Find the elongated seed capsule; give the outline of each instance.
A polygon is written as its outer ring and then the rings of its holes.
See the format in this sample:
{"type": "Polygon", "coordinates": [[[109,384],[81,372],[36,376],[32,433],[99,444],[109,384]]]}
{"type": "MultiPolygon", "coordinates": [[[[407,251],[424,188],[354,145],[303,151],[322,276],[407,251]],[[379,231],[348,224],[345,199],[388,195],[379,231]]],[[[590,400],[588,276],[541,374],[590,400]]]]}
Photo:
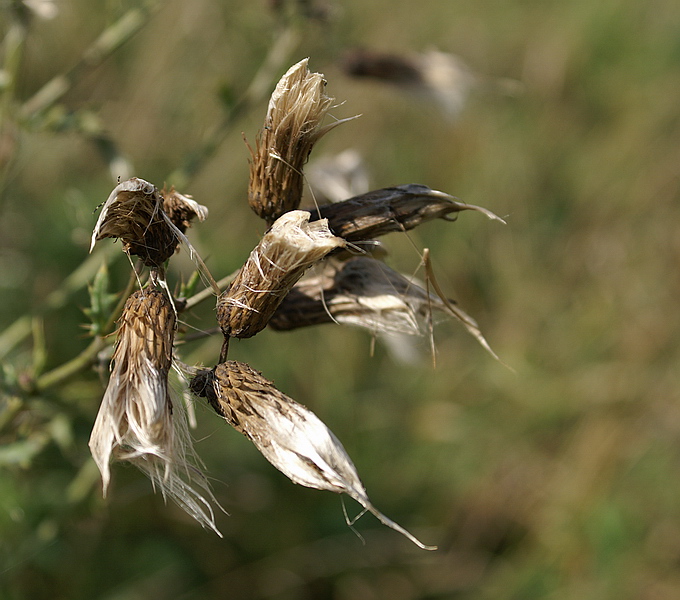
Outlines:
{"type": "Polygon", "coordinates": [[[344,246],[344,240],[332,235],[325,220],[308,223],[309,215],[308,211],[290,211],[277,220],[255,248],[227,290],[219,296],[217,304],[217,319],[225,337],[249,338],[264,328],[282,300],[307,269],[327,255],[330,251],[344,246]]]}
{"type": "Polygon", "coordinates": [[[421,548],[431,550],[437,548],[425,545],[399,525],[385,516],[373,506],[350,458],[339,440],[314,413],[278,390],[272,383],[247,364],[235,361],[226,361],[209,370],[199,371],[191,383],[191,390],[199,396],[205,397],[216,412],[238,431],[252,441],[267,460],[295,483],[312,488],[347,494],[373,514],[384,524],[402,534],[421,548]]]}
{"type": "Polygon", "coordinates": [[[393,232],[410,230],[425,222],[438,218],[453,219],[448,215],[466,210],[471,210],[483,213],[489,218],[502,221],[498,216],[484,208],[460,202],[450,195],[419,184],[409,184],[372,191],[337,203],[325,205],[311,211],[310,222],[320,218],[327,219],[331,231],[336,235],[350,242],[356,242],[368,240],[393,232]]]}
{"type": "Polygon", "coordinates": [[[286,212],[297,209],[301,200],[303,188],[303,167],[314,145],[322,136],[343,121],[336,121],[324,126],[322,122],[334,99],[324,93],[326,83],[322,74],[309,72],[308,59],[304,59],[290,68],[279,81],[271,97],[263,128],[258,134],[255,151],[251,150],[248,196],[249,203],[254,212],[270,224],[286,212]]]}

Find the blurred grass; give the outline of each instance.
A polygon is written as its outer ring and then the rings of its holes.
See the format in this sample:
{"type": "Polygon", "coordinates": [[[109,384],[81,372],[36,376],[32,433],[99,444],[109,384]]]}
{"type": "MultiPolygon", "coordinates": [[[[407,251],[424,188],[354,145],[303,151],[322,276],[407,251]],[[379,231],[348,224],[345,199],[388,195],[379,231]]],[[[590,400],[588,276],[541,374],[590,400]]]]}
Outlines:
{"type": "MultiPolygon", "coordinates": [[[[438,367],[397,365],[381,345],[372,357],[367,335],[333,326],[281,335],[270,331],[234,345],[232,357],[247,361],[320,416],[343,441],[377,507],[442,550],[422,554],[366,516],[356,524],[365,546],[345,526],[338,497],[293,486],[211,412],[199,406],[198,452],[206,461],[218,498],[232,515],[218,518],[223,540],[201,530],[174,506],[164,506],[141,473],[116,465],[111,496],[103,501],[86,444],[104,387],[94,370],[38,394],[26,392],[36,364],[33,332],[2,359],[0,431],[0,598],[351,598],[674,599],[680,595],[680,457],[678,277],[680,197],[680,9],[676,2],[473,3],[444,1],[332,2],[329,23],[293,18],[300,42],[287,64],[310,55],[312,68],[327,74],[329,93],[342,102],[335,116],[364,115],[326,137],[312,157],[356,147],[369,163],[373,188],[417,181],[489,208],[509,220],[506,227],[466,213],[455,223],[430,223],[408,237],[388,237],[392,265],[412,273],[419,263],[415,247],[430,247],[439,281],[479,323],[492,345],[516,373],[494,362],[455,323],[437,327],[438,367]],[[394,89],[345,77],[337,66],[344,49],[356,45],[399,51],[437,49],[456,53],[483,75],[521,80],[525,91],[515,98],[478,88],[456,123],[394,89]]],[[[90,113],[134,167],[134,174],[161,185],[207,138],[248,85],[281,29],[265,1],[249,3],[168,0],[151,12],[143,29],[96,67],[83,73],[47,119],[3,121],[0,155],[6,177],[0,202],[0,334],[24,315],[43,315],[47,370],[63,363],[88,346],[82,311],[89,303],[85,286],[69,293],[67,302],[45,311],[46,300],[85,259],[95,209],[115,185],[83,122],[90,113]]],[[[189,234],[217,278],[239,267],[261,234],[261,225],[246,205],[247,155],[240,131],[253,142],[267,99],[240,115],[215,154],[182,190],[210,207],[210,219],[189,234]]],[[[69,70],[94,40],[138,2],[60,2],[55,20],[29,19],[15,99],[19,106],[56,75],[69,70]]],[[[124,288],[130,268],[121,252],[107,253],[113,291],[124,288]]],[[[216,345],[194,342],[181,351],[186,361],[214,361],[216,345]]],[[[200,306],[190,317],[191,326],[212,327],[212,307],[200,306]]],[[[190,262],[178,256],[172,277],[190,276],[190,262]]],[[[2,34],[10,32],[10,9],[3,4],[2,34]]]]}

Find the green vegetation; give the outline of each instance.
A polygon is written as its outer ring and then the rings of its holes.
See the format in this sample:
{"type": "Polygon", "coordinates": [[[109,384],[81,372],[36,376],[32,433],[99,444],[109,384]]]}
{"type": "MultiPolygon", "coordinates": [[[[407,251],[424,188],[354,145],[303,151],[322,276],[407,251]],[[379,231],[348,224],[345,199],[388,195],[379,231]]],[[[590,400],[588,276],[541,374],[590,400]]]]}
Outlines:
{"type": "MultiPolygon", "coordinates": [[[[41,18],[19,0],[0,2],[2,44],[0,89],[0,599],[16,600],[267,598],[531,600],[675,599],[680,596],[680,368],[680,287],[676,273],[680,254],[680,8],[676,0],[646,2],[483,2],[436,0],[191,2],[127,0],[57,2],[54,19],[41,18]],[[304,56],[328,81],[328,93],[338,100],[334,118],[362,115],[321,139],[311,159],[353,148],[362,153],[374,188],[418,182],[496,212],[507,226],[470,212],[385,239],[391,267],[413,274],[427,246],[439,284],[478,322],[487,340],[512,371],[492,359],[457,322],[436,326],[437,367],[433,370],[424,338],[422,364],[404,365],[363,331],[329,325],[285,333],[266,330],[253,339],[232,342],[229,357],[247,362],[321,417],[346,446],[376,507],[440,551],[424,553],[367,514],[355,524],[366,545],[346,526],[339,497],[290,484],[246,441],[197,400],[196,448],[227,515],[217,515],[222,540],[160,497],[138,470],[115,463],[106,500],[87,443],[105,386],[111,342],[91,336],[112,331],[111,312],[135,285],[120,244],[105,240],[88,256],[95,207],[108,197],[118,175],[174,185],[210,209],[210,217],[187,233],[217,280],[239,268],[262,234],[263,224],[247,207],[248,151],[241,138],[256,139],[276,79],[304,56]],[[358,46],[401,53],[439,50],[460,56],[481,77],[457,119],[397,87],[350,77],[341,67],[346,50],[358,46]]],[[[213,363],[222,339],[187,341],[179,351],[187,364],[213,363]]],[[[171,263],[170,288],[195,287],[194,266],[184,249],[171,263]]],[[[214,307],[209,300],[181,315],[191,328],[214,328],[214,307]]],[[[350,517],[360,510],[346,499],[350,517]]]]}

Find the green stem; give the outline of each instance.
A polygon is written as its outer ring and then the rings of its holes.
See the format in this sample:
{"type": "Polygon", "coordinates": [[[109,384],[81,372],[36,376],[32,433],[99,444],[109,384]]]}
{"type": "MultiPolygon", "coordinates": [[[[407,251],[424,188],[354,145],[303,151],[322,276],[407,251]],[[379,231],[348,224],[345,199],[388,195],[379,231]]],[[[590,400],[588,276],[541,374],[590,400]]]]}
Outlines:
{"type": "Polygon", "coordinates": [[[129,10],[117,21],[102,32],[99,36],[85,51],[77,63],[68,71],[55,77],[48,82],[33,96],[23,104],[20,114],[22,118],[27,119],[53,105],[68,92],[72,86],[84,73],[100,64],[122,45],[131,39],[149,20],[153,12],[160,8],[160,4],[149,3],[129,10]]]}
{"type": "Polygon", "coordinates": [[[49,294],[44,303],[34,315],[24,315],[20,317],[0,334],[0,360],[4,359],[12,349],[29,337],[32,331],[32,323],[35,316],[43,315],[49,311],[63,307],[70,298],[72,294],[85,287],[94,276],[101,265],[102,260],[108,259],[121,250],[118,246],[112,245],[95,254],[89,256],[63,281],[62,285],[49,294]]]}
{"type": "Polygon", "coordinates": [[[97,337],[91,342],[89,346],[73,359],[46,373],[39,377],[34,383],[32,391],[39,393],[44,391],[61,383],[83,370],[87,368],[94,363],[99,352],[105,348],[107,343],[103,337],[97,337]]]}
{"type": "Polygon", "coordinates": [[[274,42],[263,62],[243,95],[228,111],[219,124],[208,137],[200,148],[191,154],[180,168],[171,173],[168,179],[178,189],[185,188],[200,170],[215,153],[232,128],[235,122],[255,104],[265,99],[271,91],[272,83],[280,74],[281,67],[286,64],[291,54],[299,42],[299,33],[291,26],[282,31],[274,42]]]}
{"type": "MultiPolygon", "coordinates": [[[[97,336],[81,353],[69,361],[42,375],[35,380],[32,387],[32,391],[41,392],[62,383],[74,375],[91,366],[96,360],[97,356],[108,344],[108,336],[104,337],[97,336]]],[[[116,321],[122,312],[124,305],[138,280],[138,273],[136,269],[132,274],[119,302],[106,324],[104,330],[108,332],[113,330],[116,321]]]]}

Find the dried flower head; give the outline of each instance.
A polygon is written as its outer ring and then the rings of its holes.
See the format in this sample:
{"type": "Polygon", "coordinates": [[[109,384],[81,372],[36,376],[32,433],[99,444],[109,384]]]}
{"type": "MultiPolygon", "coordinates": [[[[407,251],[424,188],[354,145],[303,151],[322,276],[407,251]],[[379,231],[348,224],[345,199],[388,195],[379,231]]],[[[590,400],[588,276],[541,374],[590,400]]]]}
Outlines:
{"type": "Polygon", "coordinates": [[[288,330],[331,322],[363,328],[383,337],[387,340],[388,336],[422,335],[430,331],[434,311],[453,317],[493,356],[500,361],[483,335],[476,321],[444,294],[435,277],[429,257],[429,250],[425,249],[423,258],[428,284],[433,290],[432,294],[416,281],[395,271],[380,261],[369,257],[355,257],[345,261],[327,259],[298,282],[291,290],[269,321],[269,326],[276,330],[288,330]]]}
{"type": "Polygon", "coordinates": [[[435,295],[427,293],[421,286],[376,259],[365,257],[355,257],[346,261],[328,260],[300,280],[283,301],[269,323],[273,329],[288,330],[316,324],[332,322],[364,328],[376,334],[401,333],[411,335],[420,335],[426,332],[426,318],[434,310],[445,310],[442,301],[435,295]]]}
{"type": "Polygon", "coordinates": [[[431,51],[420,54],[397,54],[364,49],[354,49],[346,54],[343,60],[342,67],[347,74],[355,77],[368,78],[393,85],[405,91],[427,99],[435,103],[449,117],[453,119],[461,112],[477,78],[463,62],[460,58],[454,55],[437,51],[431,51]]]}
{"type": "Polygon", "coordinates": [[[286,213],[275,222],[251,254],[228,289],[217,300],[217,319],[225,336],[243,338],[251,337],[263,329],[282,300],[307,269],[327,255],[330,251],[344,246],[344,241],[332,235],[325,220],[309,223],[309,212],[297,210],[286,213]]]}
{"type": "Polygon", "coordinates": [[[253,442],[266,459],[295,483],[305,486],[337,493],[346,493],[378,518],[381,522],[404,535],[421,548],[432,549],[436,547],[424,545],[406,530],[380,513],[371,503],[354,465],[339,440],[316,415],[275,388],[273,384],[246,364],[235,361],[227,361],[210,370],[200,371],[192,381],[191,388],[198,395],[206,398],[215,411],[237,430],[253,442]]]}
{"type": "Polygon", "coordinates": [[[455,220],[448,215],[466,210],[479,211],[489,218],[504,222],[500,217],[481,207],[457,201],[454,197],[420,184],[409,184],[372,191],[334,204],[325,205],[311,211],[311,221],[320,218],[327,218],[330,231],[348,241],[357,242],[369,240],[391,232],[410,230],[425,222],[438,218],[455,220]]]}
{"type": "Polygon", "coordinates": [[[331,105],[333,98],[326,96],[324,90],[326,82],[320,73],[311,73],[308,68],[308,59],[304,59],[290,68],[278,83],[271,97],[264,125],[257,138],[255,152],[251,148],[250,179],[248,193],[249,204],[256,214],[271,224],[284,213],[299,207],[303,189],[303,167],[315,143],[330,130],[343,121],[338,121],[322,126],[322,122],[331,105]]]}
{"type": "Polygon", "coordinates": [[[123,241],[123,249],[127,254],[139,256],[144,264],[149,267],[159,269],[176,250],[180,240],[177,234],[177,229],[168,218],[163,209],[164,198],[154,185],[142,179],[132,178],[116,186],[103,206],[92,235],[90,252],[97,241],[108,237],[119,238],[123,241]]]}
{"type": "Polygon", "coordinates": [[[324,157],[313,162],[308,169],[307,179],[312,190],[314,201],[319,204],[338,202],[369,191],[369,178],[367,169],[361,156],[356,150],[348,149],[336,155],[324,157]]]}
{"type": "Polygon", "coordinates": [[[121,316],[117,342],[112,361],[111,376],[94,425],[89,444],[94,459],[102,475],[104,495],[110,482],[110,463],[112,459],[129,461],[142,470],[162,492],[164,497],[170,497],[203,525],[217,532],[212,508],[209,501],[213,497],[200,470],[192,448],[186,421],[181,405],[174,406],[169,392],[168,375],[172,361],[172,349],[175,327],[175,313],[169,300],[162,291],[140,290],[130,296],[121,316]]]}

